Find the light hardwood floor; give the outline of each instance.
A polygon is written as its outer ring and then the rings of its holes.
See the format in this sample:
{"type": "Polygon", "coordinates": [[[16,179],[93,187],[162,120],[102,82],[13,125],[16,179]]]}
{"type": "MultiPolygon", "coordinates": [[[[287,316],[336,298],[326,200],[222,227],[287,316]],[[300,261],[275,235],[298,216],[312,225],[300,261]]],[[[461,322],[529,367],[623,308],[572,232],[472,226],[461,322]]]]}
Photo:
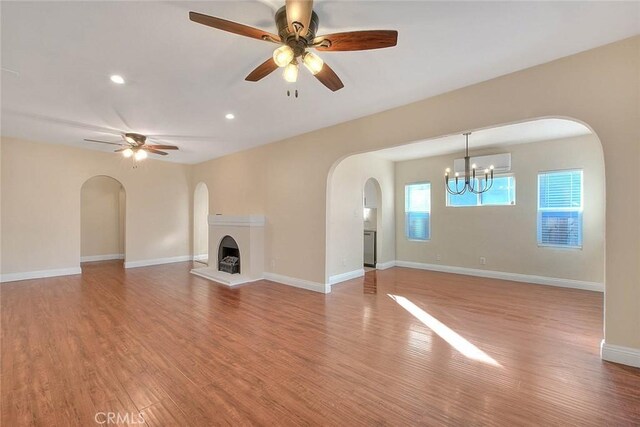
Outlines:
{"type": "Polygon", "coordinates": [[[368,273],[366,278],[338,284],[328,296],[264,281],[231,290],[189,274],[190,263],[123,270],[120,262],[85,263],[82,275],[1,284],[2,331],[1,392],[3,426],[96,425],[96,413],[118,413],[122,417],[142,414],[147,425],[205,426],[218,424],[323,425],[640,425],[640,370],[600,361],[598,352],[602,331],[602,295],[597,293],[398,268],[368,273]]]}

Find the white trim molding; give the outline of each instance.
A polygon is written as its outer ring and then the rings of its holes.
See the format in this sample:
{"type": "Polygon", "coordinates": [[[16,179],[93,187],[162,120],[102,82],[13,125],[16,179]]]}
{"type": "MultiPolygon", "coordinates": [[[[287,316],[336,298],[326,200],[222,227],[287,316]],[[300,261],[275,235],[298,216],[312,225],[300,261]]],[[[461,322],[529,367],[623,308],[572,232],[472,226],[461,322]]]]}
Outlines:
{"type": "Polygon", "coordinates": [[[631,348],[617,345],[609,344],[602,340],[601,345],[601,359],[607,361],[640,368],[640,349],[631,348]]]}
{"type": "Polygon", "coordinates": [[[360,269],[335,275],[329,277],[329,285],[334,285],[346,281],[360,277],[364,276],[365,273],[364,268],[360,269]]]}
{"type": "Polygon", "coordinates": [[[180,262],[191,261],[193,257],[190,254],[185,256],[181,256],[165,258],[153,259],[134,261],[125,261],[124,268],[134,268],[148,266],[180,262]]]}
{"type": "Polygon", "coordinates": [[[208,224],[212,226],[229,226],[252,227],[263,227],[265,224],[265,215],[246,215],[242,216],[238,215],[208,215],[208,224]]]}
{"type": "Polygon", "coordinates": [[[396,261],[394,260],[390,261],[389,261],[381,263],[376,263],[376,269],[381,270],[385,270],[396,266],[396,261]]]}
{"type": "Polygon", "coordinates": [[[125,258],[125,254],[108,254],[104,255],[99,255],[87,256],[81,257],[80,261],[83,263],[86,262],[105,261],[108,260],[120,260],[125,258]]]}
{"type": "Polygon", "coordinates": [[[4,283],[9,282],[33,279],[53,277],[82,274],[81,268],[78,266],[67,268],[46,270],[34,271],[15,273],[9,273],[0,275],[0,282],[4,283]]]}
{"type": "Polygon", "coordinates": [[[194,261],[207,261],[209,256],[207,255],[209,254],[202,254],[198,255],[194,255],[193,258],[194,261]]]}
{"type": "Polygon", "coordinates": [[[264,275],[264,279],[286,285],[299,288],[326,294],[331,292],[331,285],[314,282],[303,279],[295,278],[281,275],[273,273],[265,272],[264,275]]]}
{"type": "Polygon", "coordinates": [[[395,261],[396,267],[403,267],[458,274],[498,279],[518,282],[561,287],[601,292],[604,292],[604,283],[582,281],[569,279],[540,276],[506,272],[488,270],[474,269],[462,267],[432,264],[404,261],[395,261]]]}

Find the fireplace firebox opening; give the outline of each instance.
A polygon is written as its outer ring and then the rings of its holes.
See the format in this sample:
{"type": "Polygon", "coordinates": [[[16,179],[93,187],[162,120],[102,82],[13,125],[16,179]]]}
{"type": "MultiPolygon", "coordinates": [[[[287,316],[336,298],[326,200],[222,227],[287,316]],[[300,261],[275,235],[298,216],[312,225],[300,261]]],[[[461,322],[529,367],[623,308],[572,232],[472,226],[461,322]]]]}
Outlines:
{"type": "Polygon", "coordinates": [[[218,270],[232,274],[240,274],[240,252],[237,243],[231,236],[227,235],[221,241],[218,251],[218,270]]]}

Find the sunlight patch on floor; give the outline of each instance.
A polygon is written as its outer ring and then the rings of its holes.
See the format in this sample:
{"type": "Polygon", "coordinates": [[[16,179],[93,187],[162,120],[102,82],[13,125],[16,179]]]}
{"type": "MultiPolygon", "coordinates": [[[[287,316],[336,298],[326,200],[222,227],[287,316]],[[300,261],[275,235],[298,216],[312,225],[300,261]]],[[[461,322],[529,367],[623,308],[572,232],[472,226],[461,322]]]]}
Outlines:
{"type": "Polygon", "coordinates": [[[498,362],[454,331],[403,296],[388,294],[387,295],[416,318],[433,331],[458,351],[468,358],[498,367],[502,367],[498,362]]]}

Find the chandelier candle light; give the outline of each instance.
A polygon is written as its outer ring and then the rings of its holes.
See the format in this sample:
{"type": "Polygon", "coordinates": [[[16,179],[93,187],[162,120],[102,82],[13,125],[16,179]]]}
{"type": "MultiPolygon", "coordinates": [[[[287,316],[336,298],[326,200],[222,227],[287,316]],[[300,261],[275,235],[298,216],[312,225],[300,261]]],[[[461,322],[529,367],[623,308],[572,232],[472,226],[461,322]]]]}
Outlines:
{"type": "Polygon", "coordinates": [[[488,169],[484,169],[484,185],[480,184],[482,180],[476,180],[476,172],[477,166],[475,163],[470,165],[470,159],[468,147],[468,143],[470,132],[463,134],[466,138],[465,161],[465,171],[464,182],[462,188],[459,188],[460,177],[458,172],[454,172],[455,183],[455,187],[453,188],[449,185],[451,169],[447,168],[445,171],[445,187],[448,193],[452,195],[460,195],[464,194],[468,191],[475,194],[483,193],[489,190],[493,184],[494,166],[490,165],[488,169]]]}

